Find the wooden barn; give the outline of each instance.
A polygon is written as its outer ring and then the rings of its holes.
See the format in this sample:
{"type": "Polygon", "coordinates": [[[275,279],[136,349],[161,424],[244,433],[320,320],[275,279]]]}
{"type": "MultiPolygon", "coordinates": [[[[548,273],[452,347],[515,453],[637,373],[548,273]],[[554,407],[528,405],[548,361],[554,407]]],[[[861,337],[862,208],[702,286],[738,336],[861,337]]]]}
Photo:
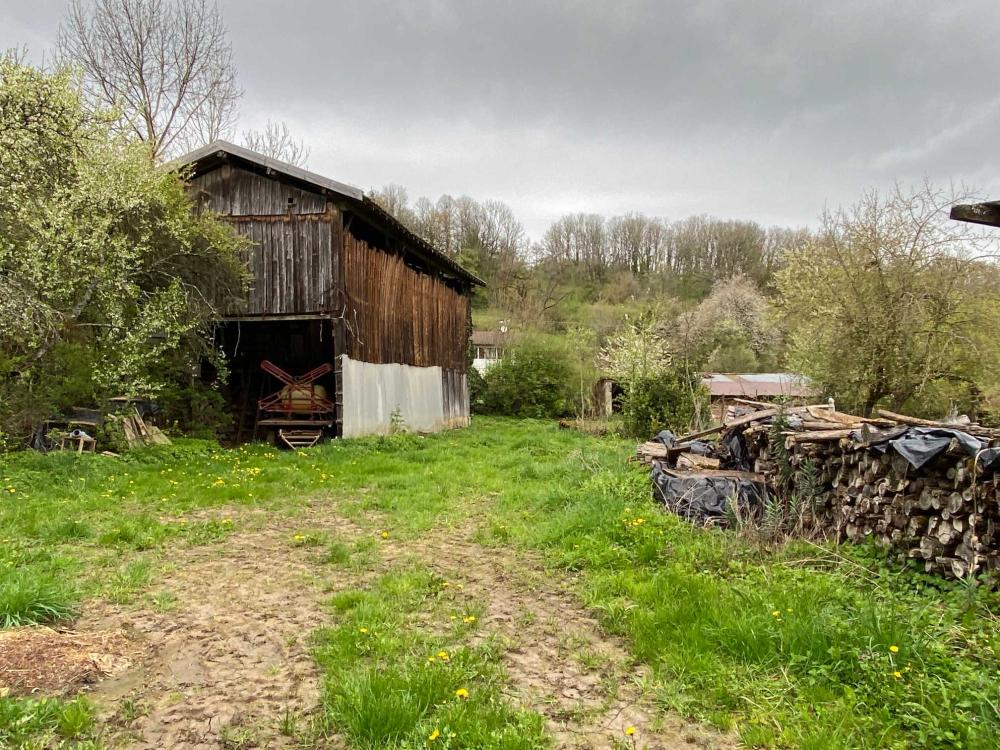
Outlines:
{"type": "Polygon", "coordinates": [[[467,381],[471,291],[483,282],[401,224],[361,190],[218,140],[174,162],[186,169],[197,210],[217,212],[253,242],[247,260],[253,278],[250,293],[239,309],[229,310],[217,326],[217,342],[230,363],[229,392],[237,416],[234,436],[238,441],[270,435],[305,444],[322,432],[345,437],[387,432],[399,427],[421,432],[466,425],[470,417],[467,381]]]}

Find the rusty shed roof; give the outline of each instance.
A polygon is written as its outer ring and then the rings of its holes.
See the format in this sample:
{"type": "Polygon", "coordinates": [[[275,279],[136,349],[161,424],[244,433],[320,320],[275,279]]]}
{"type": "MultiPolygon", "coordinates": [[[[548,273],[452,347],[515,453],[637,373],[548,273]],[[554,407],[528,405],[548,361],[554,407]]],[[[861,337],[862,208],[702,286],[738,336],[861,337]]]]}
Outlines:
{"type": "Polygon", "coordinates": [[[815,395],[817,391],[811,381],[805,376],[793,373],[703,373],[702,381],[710,391],[711,396],[718,397],[726,396],[752,398],[785,396],[792,397],[802,397],[815,395]]]}
{"type": "Polygon", "coordinates": [[[506,342],[507,336],[499,331],[487,330],[477,330],[472,332],[470,339],[473,345],[494,346],[501,346],[506,342]]]}
{"type": "Polygon", "coordinates": [[[408,228],[361,189],[320,175],[223,140],[217,140],[170,162],[165,166],[176,169],[189,166],[195,175],[207,172],[232,159],[254,167],[265,174],[274,175],[293,184],[325,194],[334,194],[345,199],[357,209],[383,222],[448,272],[460,280],[470,284],[485,286],[484,281],[464,268],[428,241],[408,228]]]}

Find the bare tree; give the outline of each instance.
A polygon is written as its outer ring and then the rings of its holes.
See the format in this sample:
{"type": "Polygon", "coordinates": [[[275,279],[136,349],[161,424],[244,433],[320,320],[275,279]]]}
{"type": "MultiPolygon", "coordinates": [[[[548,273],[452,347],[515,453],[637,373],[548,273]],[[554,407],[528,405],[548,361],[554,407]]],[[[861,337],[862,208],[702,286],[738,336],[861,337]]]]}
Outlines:
{"type": "Polygon", "coordinates": [[[243,145],[254,151],[295,166],[304,167],[311,152],[302,140],[295,140],[291,135],[286,123],[282,122],[275,122],[268,120],[263,130],[244,130],[243,135],[243,145]]]}
{"type": "Polygon", "coordinates": [[[405,187],[396,183],[385,184],[382,188],[372,188],[367,192],[370,197],[402,224],[411,229],[415,227],[417,220],[416,214],[410,209],[408,193],[405,187]]]}
{"type": "Polygon", "coordinates": [[[115,108],[120,114],[122,128],[148,143],[156,158],[168,156],[202,138],[219,136],[231,127],[240,96],[227,31],[218,7],[204,0],[71,0],[66,20],[60,27],[58,48],[61,59],[82,69],[86,94],[93,104],[115,108]]]}

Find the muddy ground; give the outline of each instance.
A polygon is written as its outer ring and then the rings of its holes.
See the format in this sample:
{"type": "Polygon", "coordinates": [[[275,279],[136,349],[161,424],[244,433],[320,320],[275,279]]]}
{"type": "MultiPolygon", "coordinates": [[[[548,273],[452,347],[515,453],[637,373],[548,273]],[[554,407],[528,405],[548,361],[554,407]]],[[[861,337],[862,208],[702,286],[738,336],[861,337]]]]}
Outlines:
{"type": "Polygon", "coordinates": [[[330,619],[323,603],[334,590],[361,586],[390,565],[412,559],[421,561],[485,606],[477,638],[496,636],[504,643],[510,700],[544,714],[557,748],[633,747],[624,732],[634,725],[636,748],[718,748],[735,746],[732,739],[689,723],[653,704],[642,687],[648,672],[634,663],[620,643],[606,636],[571,591],[571,582],[554,575],[528,554],[478,546],[474,527],[438,529],[413,541],[380,538],[377,521],[360,525],[338,515],[332,502],[316,500],[299,516],[288,517],[245,510],[226,510],[240,530],[217,544],[171,550],[155,599],[141,606],[116,607],[102,602],[92,603],[74,628],[73,637],[86,639],[89,634],[125,634],[129,645],[115,654],[117,668],[89,675],[89,689],[99,706],[108,739],[117,747],[191,749],[299,746],[281,730],[290,721],[307,721],[319,704],[322,678],[310,655],[310,634],[330,619]],[[369,569],[333,568],[320,562],[315,548],[289,544],[292,536],[303,528],[335,534],[340,539],[378,538],[380,557],[369,569]]]}

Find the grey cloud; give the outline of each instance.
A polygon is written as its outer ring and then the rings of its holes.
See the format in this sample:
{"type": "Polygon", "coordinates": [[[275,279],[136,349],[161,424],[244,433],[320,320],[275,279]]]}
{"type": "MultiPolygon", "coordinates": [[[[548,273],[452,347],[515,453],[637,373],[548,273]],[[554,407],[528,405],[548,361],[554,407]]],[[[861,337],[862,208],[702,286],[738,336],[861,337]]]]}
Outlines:
{"type": "MultiPolygon", "coordinates": [[[[412,196],[446,191],[507,200],[537,237],[548,222],[566,210],[615,212],[632,209],[674,217],[697,211],[788,223],[811,223],[826,203],[850,202],[866,187],[920,179],[963,180],[1000,193],[1000,163],[987,146],[1000,114],[995,88],[1000,61],[994,50],[1000,26],[1000,5],[995,2],[701,2],[469,2],[437,0],[295,3],[225,0],[224,7],[247,97],[242,112],[247,123],[282,118],[312,146],[311,168],[366,186],[392,181],[406,184],[412,196]]],[[[0,7],[0,47],[16,43],[9,30],[53,39],[62,3],[43,3],[37,11],[9,2],[0,7]]]]}

